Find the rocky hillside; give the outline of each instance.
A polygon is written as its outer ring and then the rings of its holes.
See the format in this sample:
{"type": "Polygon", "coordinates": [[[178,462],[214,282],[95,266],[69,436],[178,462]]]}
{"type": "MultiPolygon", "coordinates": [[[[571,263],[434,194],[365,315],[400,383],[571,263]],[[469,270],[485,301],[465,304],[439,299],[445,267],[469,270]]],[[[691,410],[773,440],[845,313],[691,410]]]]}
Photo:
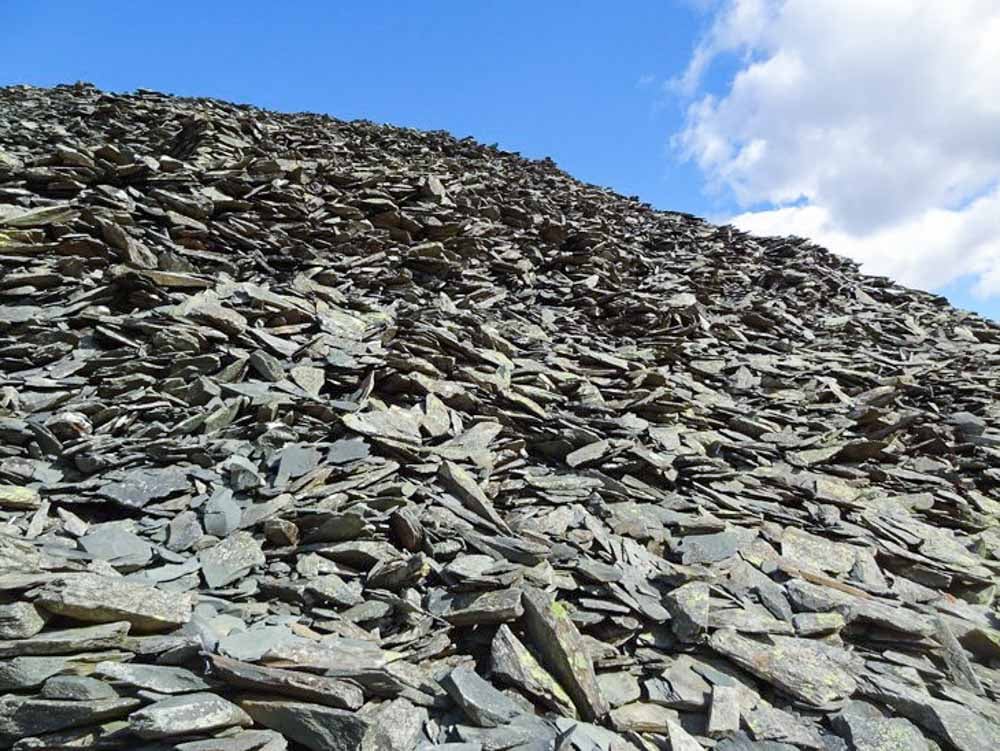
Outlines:
{"type": "Polygon", "coordinates": [[[552,164],[434,133],[145,92],[115,96],[81,84],[49,89],[0,89],[0,748],[205,751],[474,750],[993,751],[1000,747],[1000,624],[995,597],[1000,555],[1000,327],[931,295],[860,274],[855,264],[799,239],[753,237],[575,181],[552,164]]]}

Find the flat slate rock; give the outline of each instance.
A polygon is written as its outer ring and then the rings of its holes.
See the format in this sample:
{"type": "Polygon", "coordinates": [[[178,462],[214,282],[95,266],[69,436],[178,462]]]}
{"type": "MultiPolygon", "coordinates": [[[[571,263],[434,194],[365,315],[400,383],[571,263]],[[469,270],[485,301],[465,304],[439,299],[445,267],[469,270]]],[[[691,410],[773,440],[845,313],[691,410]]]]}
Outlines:
{"type": "Polygon", "coordinates": [[[286,737],[313,751],[392,751],[389,733],[378,725],[356,714],[333,708],[309,703],[266,699],[245,699],[239,703],[256,724],[276,730],[286,737]]]}
{"type": "Polygon", "coordinates": [[[439,682],[472,723],[480,727],[495,727],[506,724],[522,713],[522,709],[509,698],[472,670],[467,668],[455,668],[443,677],[439,682]]]}
{"type": "Polygon", "coordinates": [[[238,706],[212,693],[192,693],[163,699],[134,712],[129,717],[129,727],[132,733],[143,739],[168,738],[212,731],[235,726],[247,727],[252,724],[251,718],[238,706]]]}
{"type": "Polygon", "coordinates": [[[211,657],[212,676],[227,684],[235,687],[285,695],[343,709],[359,709],[364,702],[364,694],[354,683],[299,671],[265,667],[242,662],[215,655],[211,657]]]}
{"type": "Polygon", "coordinates": [[[131,624],[125,620],[87,627],[45,630],[29,638],[0,641],[0,657],[32,655],[55,655],[72,654],[122,646],[131,628],[131,624]]]}
{"type": "Polygon", "coordinates": [[[756,641],[727,629],[714,632],[709,643],[713,650],[729,658],[745,669],[784,692],[806,703],[822,708],[833,707],[852,696],[856,688],[856,681],[843,666],[847,662],[844,652],[810,640],[787,637],[772,637],[770,644],[756,641]]]}
{"type": "Polygon", "coordinates": [[[118,693],[108,684],[91,677],[74,675],[55,675],[44,682],[41,692],[42,697],[50,699],[60,699],[78,701],[92,701],[118,698],[118,693]]]}
{"type": "Polygon", "coordinates": [[[43,629],[47,620],[45,610],[41,611],[31,603],[21,602],[0,605],[0,639],[21,639],[33,636],[43,629]]]}
{"type": "Polygon", "coordinates": [[[264,563],[265,559],[259,542],[246,532],[238,532],[211,547],[200,552],[198,556],[204,578],[210,588],[220,588],[243,577],[254,567],[264,563]]]}
{"type": "Polygon", "coordinates": [[[187,669],[166,665],[143,665],[131,663],[111,662],[100,662],[94,668],[94,674],[103,678],[161,694],[182,694],[209,690],[210,686],[199,676],[187,669]]]}
{"type": "Polygon", "coordinates": [[[0,743],[9,748],[19,738],[41,735],[69,728],[91,725],[112,719],[126,717],[142,703],[134,698],[117,698],[82,701],[5,695],[0,698],[0,743]]]}
{"type": "Polygon", "coordinates": [[[169,630],[189,622],[191,615],[191,599],[187,594],[166,591],[153,587],[131,583],[119,578],[88,574],[70,574],[42,587],[33,594],[35,603],[53,613],[81,621],[101,623],[128,621],[136,631],[148,632],[169,630]]]}

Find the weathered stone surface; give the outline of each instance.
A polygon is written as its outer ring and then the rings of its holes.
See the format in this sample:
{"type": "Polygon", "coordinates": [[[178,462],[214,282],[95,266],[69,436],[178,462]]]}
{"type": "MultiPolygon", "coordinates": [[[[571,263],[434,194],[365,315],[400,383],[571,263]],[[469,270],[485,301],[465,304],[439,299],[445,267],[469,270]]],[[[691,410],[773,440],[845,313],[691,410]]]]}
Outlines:
{"type": "Polygon", "coordinates": [[[41,500],[39,493],[36,489],[24,487],[5,485],[0,485],[0,508],[15,509],[34,509],[39,507],[41,500]]]}
{"type": "Polygon", "coordinates": [[[642,690],[638,680],[633,674],[621,672],[614,672],[610,673],[601,673],[597,675],[597,681],[602,693],[612,708],[637,701],[642,695],[642,690]]]}
{"type": "MultiPolygon", "coordinates": [[[[519,689],[531,698],[551,708],[563,716],[576,717],[576,709],[570,697],[554,678],[542,667],[531,653],[506,625],[500,625],[492,642],[490,663],[493,676],[505,683],[519,689]]],[[[638,683],[633,679],[636,694],[634,698],[638,698],[638,683]]],[[[598,675],[598,683],[603,691],[604,684],[598,675]]]]}
{"type": "Polygon", "coordinates": [[[152,556],[152,546],[132,531],[133,525],[129,523],[108,522],[89,527],[87,533],[80,538],[79,543],[82,548],[96,558],[105,561],[118,568],[127,570],[148,564],[152,556]]]}
{"type": "Polygon", "coordinates": [[[490,522],[500,530],[509,531],[507,525],[495,510],[492,503],[487,497],[473,477],[458,465],[450,461],[446,461],[442,463],[440,472],[447,489],[454,493],[471,511],[490,522]]]}
{"type": "Polygon", "coordinates": [[[255,566],[263,564],[265,560],[259,543],[248,532],[238,532],[219,543],[200,552],[198,557],[206,582],[210,588],[219,588],[243,577],[255,566]]]}
{"type": "MultiPolygon", "coordinates": [[[[867,698],[886,705],[921,728],[932,736],[961,751],[986,751],[1000,747],[1000,723],[986,717],[961,704],[937,698],[893,679],[880,676],[877,681],[867,677],[861,684],[861,693],[867,698]]],[[[911,734],[898,725],[897,731],[911,734]]]]}
{"type": "Polygon", "coordinates": [[[711,703],[706,732],[710,737],[719,738],[734,736],[740,727],[741,705],[741,693],[736,687],[718,685],[712,687],[711,703]]]}
{"type": "Polygon", "coordinates": [[[57,675],[66,670],[69,663],[67,659],[62,657],[6,657],[0,661],[0,691],[18,691],[40,686],[51,677],[57,675]]]}
{"type": "Polygon", "coordinates": [[[710,699],[711,685],[698,670],[702,667],[687,655],[681,655],[674,660],[666,670],[657,677],[644,681],[644,688],[649,700],[677,709],[696,710],[707,709],[710,699]]]}
{"type": "Polygon", "coordinates": [[[212,731],[235,726],[247,727],[253,724],[251,718],[238,706],[212,693],[192,693],[163,699],[134,712],[129,717],[129,728],[137,736],[144,739],[168,738],[212,731]]]}
{"type": "Polygon", "coordinates": [[[681,641],[690,642],[695,641],[706,632],[709,624],[709,589],[707,584],[703,582],[691,582],[675,589],[668,594],[664,602],[671,616],[671,626],[674,632],[681,641]]]}
{"type": "Polygon", "coordinates": [[[282,700],[256,699],[244,699],[240,704],[257,724],[274,730],[313,751],[394,751],[390,744],[390,735],[376,723],[371,722],[356,714],[320,705],[282,700]]]}
{"type": "Polygon", "coordinates": [[[112,687],[106,683],[87,676],[65,675],[57,675],[46,680],[41,692],[43,698],[79,701],[92,701],[118,698],[118,695],[112,687]]]}
{"type": "Polygon", "coordinates": [[[730,630],[720,630],[713,634],[709,643],[714,650],[729,658],[745,669],[790,695],[807,703],[822,708],[834,707],[854,694],[856,682],[844,667],[846,655],[837,660],[831,653],[835,651],[842,652],[808,640],[786,637],[772,637],[772,644],[766,644],[740,635],[730,630]]]}
{"type": "Polygon", "coordinates": [[[230,685],[241,688],[285,695],[344,709],[359,709],[364,699],[362,692],[355,684],[305,672],[258,666],[214,655],[211,659],[213,676],[230,685]]]}
{"type": "Polygon", "coordinates": [[[521,590],[514,588],[480,593],[462,593],[444,596],[427,604],[430,610],[454,625],[459,626],[478,624],[486,625],[514,621],[521,617],[524,609],[521,590]]]}
{"type": "Polygon", "coordinates": [[[75,653],[121,646],[130,630],[131,624],[125,620],[96,626],[43,631],[30,638],[0,641],[0,657],[32,655],[55,655],[75,653]]]}
{"type": "Polygon", "coordinates": [[[189,485],[185,472],[174,468],[145,468],[122,473],[116,477],[114,482],[110,483],[99,491],[101,495],[130,508],[140,508],[153,501],[187,489],[189,485]]]}
{"type": "Polygon", "coordinates": [[[782,555],[794,564],[803,568],[825,571],[836,574],[846,574],[852,570],[857,559],[858,552],[856,548],[840,543],[832,542],[824,538],[796,528],[790,528],[785,530],[781,540],[782,555]]]}
{"type": "Polygon", "coordinates": [[[761,702],[743,713],[742,719],[751,736],[759,743],[791,744],[795,748],[817,749],[815,751],[824,751],[828,746],[815,727],[810,723],[792,713],[761,702]]]}
{"type": "Polygon", "coordinates": [[[930,747],[918,728],[906,719],[900,718],[886,718],[881,711],[872,705],[861,702],[850,702],[845,708],[831,719],[832,726],[851,747],[860,751],[927,751],[930,747]]]}
{"type": "Polygon", "coordinates": [[[653,703],[643,702],[637,702],[621,706],[611,711],[609,716],[613,727],[623,732],[630,731],[641,733],[653,733],[661,735],[669,734],[671,725],[677,722],[679,717],[676,711],[653,703]]]}
{"type": "Polygon", "coordinates": [[[0,639],[20,639],[33,636],[43,629],[47,619],[44,611],[39,611],[33,604],[22,602],[16,602],[8,604],[0,604],[0,639]]]}
{"type": "Polygon", "coordinates": [[[428,718],[428,712],[425,708],[416,706],[406,699],[398,698],[391,701],[383,702],[366,715],[372,722],[383,730],[388,737],[389,748],[395,749],[416,749],[424,735],[424,728],[428,718]]]}
{"type": "Polygon", "coordinates": [[[176,751],[285,751],[288,747],[286,739],[280,734],[270,730],[243,730],[231,735],[200,740],[183,741],[172,745],[176,751]]]}
{"type": "Polygon", "coordinates": [[[523,712],[513,701],[472,670],[467,668],[455,668],[441,679],[440,683],[473,724],[480,727],[495,727],[506,724],[523,712]]]}
{"type": "Polygon", "coordinates": [[[586,719],[599,718],[607,714],[609,707],[597,683],[592,660],[587,652],[580,634],[563,606],[550,595],[537,589],[529,589],[524,592],[523,599],[525,625],[545,664],[572,698],[581,716],[586,719]]]}
{"type": "Polygon", "coordinates": [[[225,537],[238,528],[242,514],[242,510],[237,503],[233,500],[231,491],[224,489],[215,493],[206,504],[203,516],[203,527],[207,533],[220,537],[225,537]]]}
{"type": "Polygon", "coordinates": [[[68,728],[84,726],[127,715],[141,703],[136,699],[120,698],[86,701],[34,698],[12,695],[0,696],[0,745],[8,747],[19,738],[39,735],[68,728]]]}
{"type": "Polygon", "coordinates": [[[210,686],[200,677],[187,669],[163,665],[144,665],[116,662],[101,662],[95,666],[94,671],[96,675],[132,686],[162,694],[182,694],[208,690],[210,686]]]}
{"type": "Polygon", "coordinates": [[[153,587],[130,583],[122,579],[89,574],[71,574],[46,585],[33,593],[34,602],[52,613],[82,621],[100,623],[128,621],[136,631],[147,632],[168,630],[186,623],[191,617],[191,600],[187,594],[169,592],[153,587]]]}

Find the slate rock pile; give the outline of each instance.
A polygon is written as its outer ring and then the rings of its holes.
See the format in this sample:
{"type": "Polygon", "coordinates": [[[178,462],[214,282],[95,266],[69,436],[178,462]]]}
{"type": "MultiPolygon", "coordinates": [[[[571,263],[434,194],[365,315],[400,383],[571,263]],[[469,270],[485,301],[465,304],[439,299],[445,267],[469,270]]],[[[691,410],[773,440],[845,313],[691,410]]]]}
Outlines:
{"type": "Polygon", "coordinates": [[[575,181],[554,166],[446,135],[139,91],[117,96],[80,84],[47,90],[15,86],[0,91],[0,749],[540,751],[648,750],[993,751],[1000,747],[1000,621],[995,597],[1000,554],[1000,327],[932,295],[860,274],[855,264],[797,238],[754,238],[575,181]]]}

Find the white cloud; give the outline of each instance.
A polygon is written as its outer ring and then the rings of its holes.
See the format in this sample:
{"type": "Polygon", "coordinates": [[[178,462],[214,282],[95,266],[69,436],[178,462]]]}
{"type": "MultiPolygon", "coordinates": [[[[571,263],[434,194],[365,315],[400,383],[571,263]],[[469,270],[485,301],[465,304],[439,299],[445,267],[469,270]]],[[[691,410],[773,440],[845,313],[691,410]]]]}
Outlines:
{"type": "Polygon", "coordinates": [[[728,0],[716,9],[712,26],[700,42],[675,87],[692,97],[684,129],[674,138],[674,146],[699,166],[713,187],[730,191],[744,211],[733,222],[749,231],[806,236],[862,262],[866,271],[888,275],[909,284],[936,289],[963,275],[974,275],[981,294],[1000,294],[1000,3],[996,0],[728,0]],[[713,62],[732,54],[738,71],[723,93],[705,94],[703,81],[713,62]]]}

